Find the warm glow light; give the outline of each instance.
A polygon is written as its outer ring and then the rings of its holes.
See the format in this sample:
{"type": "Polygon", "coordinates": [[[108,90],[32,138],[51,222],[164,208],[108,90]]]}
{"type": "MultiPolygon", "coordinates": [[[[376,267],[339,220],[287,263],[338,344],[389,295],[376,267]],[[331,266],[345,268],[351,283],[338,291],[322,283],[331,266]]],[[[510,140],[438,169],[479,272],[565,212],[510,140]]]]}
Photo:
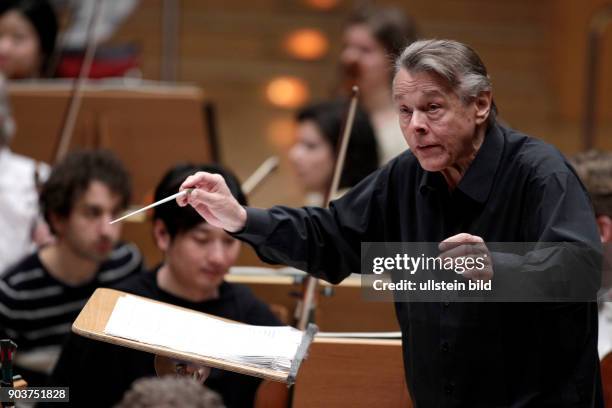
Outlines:
{"type": "Polygon", "coordinates": [[[285,48],[289,53],[291,55],[297,58],[307,60],[315,60],[321,58],[328,51],[329,43],[325,35],[321,31],[314,29],[299,29],[288,35],[285,41],[285,48]]]}
{"type": "Polygon", "coordinates": [[[288,150],[295,142],[295,123],[293,118],[278,118],[271,121],[266,128],[266,136],[270,143],[281,150],[288,150]]]}
{"type": "Polygon", "coordinates": [[[267,85],[266,94],[269,101],[274,105],[285,108],[295,108],[304,104],[309,99],[309,92],[308,87],[302,79],[294,77],[279,77],[274,79],[267,85]]]}
{"type": "Polygon", "coordinates": [[[305,3],[314,8],[322,10],[330,10],[336,7],[340,2],[340,0],[304,0],[305,3]]]}

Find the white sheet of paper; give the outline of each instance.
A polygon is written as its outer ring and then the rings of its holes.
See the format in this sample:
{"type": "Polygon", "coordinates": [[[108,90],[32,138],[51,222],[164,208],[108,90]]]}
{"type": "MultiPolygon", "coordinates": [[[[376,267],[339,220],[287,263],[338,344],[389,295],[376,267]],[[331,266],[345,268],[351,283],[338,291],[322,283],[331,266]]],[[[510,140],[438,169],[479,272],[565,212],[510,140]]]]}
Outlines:
{"type": "Polygon", "coordinates": [[[249,325],[223,322],[197,313],[190,313],[161,304],[150,302],[130,295],[119,298],[111,315],[104,331],[107,334],[153,345],[168,347],[179,351],[193,353],[209,357],[216,357],[271,368],[280,368],[288,370],[302,340],[303,332],[288,326],[273,327],[249,325]]]}

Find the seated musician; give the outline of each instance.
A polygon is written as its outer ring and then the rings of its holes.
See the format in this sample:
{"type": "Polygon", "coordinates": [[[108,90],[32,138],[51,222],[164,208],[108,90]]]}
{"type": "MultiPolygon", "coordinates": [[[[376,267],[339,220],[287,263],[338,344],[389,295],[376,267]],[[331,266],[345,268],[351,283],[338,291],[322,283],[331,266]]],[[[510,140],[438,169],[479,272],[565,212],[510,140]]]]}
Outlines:
{"type": "MultiPolygon", "coordinates": [[[[241,243],[223,230],[206,223],[192,207],[181,208],[173,201],[155,208],[153,231],[155,242],[164,255],[164,261],[152,271],[134,277],[116,286],[120,290],[164,302],[234,320],[257,325],[276,325],[281,324],[265,304],[257,299],[246,287],[225,282],[224,277],[238,258],[241,243]]],[[[113,406],[137,378],[156,376],[153,354],[94,341],[72,334],[65,346],[52,378],[52,386],[70,386],[70,401],[75,406],[113,406]]],[[[261,380],[256,378],[220,370],[212,369],[204,385],[221,394],[227,407],[239,407],[252,406],[255,392],[261,380]]],[[[170,170],[163,178],[155,190],[155,201],[177,192],[184,178],[199,171],[205,171],[220,174],[225,178],[234,197],[243,204],[247,204],[236,177],[219,166],[204,166],[180,165],[170,170]]]]}
{"type": "Polygon", "coordinates": [[[30,79],[48,76],[52,68],[52,58],[55,48],[58,29],[58,21],[54,10],[48,0],[5,0],[0,3],[0,70],[8,79],[30,79]]]}
{"type": "Polygon", "coordinates": [[[182,408],[225,408],[225,407],[219,395],[191,378],[167,376],[157,378],[143,378],[135,381],[131,389],[127,391],[120,403],[115,406],[115,408],[165,408],[179,406],[182,408]]]}
{"type": "Polygon", "coordinates": [[[601,360],[612,351],[612,252],[610,242],[612,242],[612,153],[601,151],[592,150],[578,154],[572,158],[572,163],[585,186],[592,201],[601,240],[604,245],[604,253],[606,260],[602,275],[602,289],[600,293],[598,344],[598,352],[601,360]]]}
{"type": "Polygon", "coordinates": [[[376,5],[371,2],[361,2],[349,15],[342,29],[342,48],[339,58],[341,71],[339,87],[340,94],[345,94],[355,85],[359,86],[360,102],[373,124],[380,157],[380,167],[408,148],[398,122],[398,113],[394,106],[391,86],[395,70],[393,65],[394,59],[400,55],[404,47],[413,42],[419,37],[416,22],[399,8],[376,5]]]}
{"type": "Polygon", "coordinates": [[[50,170],[48,165],[36,161],[31,158],[14,153],[9,146],[14,136],[16,127],[8,97],[5,77],[0,73],[0,232],[0,276],[8,268],[25,256],[35,251],[37,245],[49,242],[52,238],[47,225],[40,216],[38,201],[38,184],[48,177],[50,170]]]}
{"type": "MultiPolygon", "coordinates": [[[[299,182],[307,193],[305,205],[325,206],[324,198],[332,183],[333,171],[340,146],[339,139],[342,129],[344,118],[348,109],[348,101],[337,100],[309,105],[301,109],[297,114],[296,142],[289,152],[289,156],[299,182]]],[[[339,196],[378,168],[379,159],[377,142],[372,125],[367,114],[359,107],[356,112],[346,154],[343,171],[339,181],[339,196]]]]}
{"type": "Polygon", "coordinates": [[[89,297],[97,287],[112,285],[142,269],[142,258],[135,245],[118,243],[121,230],[121,225],[109,225],[110,220],[124,210],[129,202],[130,192],[129,176],[120,161],[112,153],[101,151],[84,151],[71,154],[56,166],[42,189],[40,201],[47,222],[56,236],[56,241],[27,256],[6,271],[0,279],[0,335],[11,339],[19,345],[16,357],[15,372],[25,377],[30,385],[40,385],[46,381],[47,374],[51,372],[60,352],[61,345],[73,322],[89,297]]]}

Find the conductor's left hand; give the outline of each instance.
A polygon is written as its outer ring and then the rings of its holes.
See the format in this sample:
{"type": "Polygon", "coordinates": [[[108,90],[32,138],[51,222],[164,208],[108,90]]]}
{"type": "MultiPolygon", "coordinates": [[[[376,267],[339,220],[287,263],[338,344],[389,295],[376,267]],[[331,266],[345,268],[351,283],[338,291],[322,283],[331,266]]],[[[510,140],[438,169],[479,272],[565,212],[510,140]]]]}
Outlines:
{"type": "Polygon", "coordinates": [[[461,233],[446,239],[439,244],[439,250],[441,251],[440,258],[444,259],[451,258],[479,258],[482,262],[483,267],[466,268],[463,276],[472,280],[479,280],[488,281],[492,279],[494,274],[491,255],[484,241],[481,237],[465,233],[461,233]]]}
{"type": "Polygon", "coordinates": [[[208,223],[216,227],[221,228],[229,232],[237,232],[244,228],[247,216],[246,211],[238,202],[231,193],[225,181],[221,175],[203,172],[199,172],[185,179],[179,190],[194,189],[191,192],[178,198],[177,202],[179,206],[191,205],[208,223]]]}

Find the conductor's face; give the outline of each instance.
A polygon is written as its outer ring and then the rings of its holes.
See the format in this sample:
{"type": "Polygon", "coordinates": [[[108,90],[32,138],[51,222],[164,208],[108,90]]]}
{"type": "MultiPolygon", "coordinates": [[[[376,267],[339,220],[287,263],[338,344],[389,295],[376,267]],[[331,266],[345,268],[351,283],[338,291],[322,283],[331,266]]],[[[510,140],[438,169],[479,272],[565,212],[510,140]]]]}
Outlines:
{"type": "Polygon", "coordinates": [[[472,160],[481,145],[483,132],[479,132],[486,120],[490,107],[490,94],[465,102],[437,76],[426,72],[414,73],[401,69],[395,76],[393,87],[394,98],[399,114],[402,132],[411,150],[425,170],[433,172],[437,171],[446,172],[456,168],[462,173],[472,160]]]}
{"type": "Polygon", "coordinates": [[[173,278],[178,286],[202,293],[206,293],[217,288],[222,282],[230,267],[236,263],[240,250],[240,242],[229,235],[221,229],[203,222],[194,228],[184,232],[178,233],[166,246],[158,238],[158,244],[165,248],[165,262],[170,269],[173,278]]]}

